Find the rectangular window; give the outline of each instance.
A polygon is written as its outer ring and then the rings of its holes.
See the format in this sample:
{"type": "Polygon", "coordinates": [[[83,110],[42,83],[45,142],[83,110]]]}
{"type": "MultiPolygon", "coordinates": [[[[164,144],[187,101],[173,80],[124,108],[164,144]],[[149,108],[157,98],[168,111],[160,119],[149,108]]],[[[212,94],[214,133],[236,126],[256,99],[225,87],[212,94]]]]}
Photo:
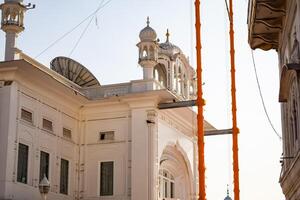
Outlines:
{"type": "Polygon", "coordinates": [[[41,151],[40,154],[40,173],[39,175],[40,181],[43,179],[44,175],[46,176],[49,181],[49,153],[48,153],[41,151]]]}
{"type": "Polygon", "coordinates": [[[22,119],[28,122],[33,123],[33,117],[32,112],[28,111],[24,109],[21,109],[21,119],[22,119]]]}
{"type": "Polygon", "coordinates": [[[63,128],[63,137],[66,138],[71,139],[72,138],[72,134],[71,130],[67,129],[68,128],[63,128]]]}
{"type": "Polygon", "coordinates": [[[166,198],[168,198],[168,183],[165,179],[164,181],[164,189],[165,189],[164,193],[165,191],[164,196],[166,198]]]}
{"type": "Polygon", "coordinates": [[[23,183],[27,184],[27,180],[28,162],[28,157],[29,147],[26,145],[19,143],[18,150],[18,162],[17,181],[23,183]]]}
{"type": "Polygon", "coordinates": [[[53,126],[52,122],[48,120],[43,118],[43,124],[42,124],[44,129],[49,131],[53,131],[53,126]]]}
{"type": "Polygon", "coordinates": [[[100,139],[99,137],[100,141],[105,140],[114,140],[114,131],[106,131],[104,132],[100,132],[100,139]]]}
{"type": "Polygon", "coordinates": [[[171,187],[170,190],[170,197],[173,198],[174,198],[175,195],[173,194],[175,194],[174,189],[174,182],[170,182],[171,185],[169,186],[171,187]]]}
{"type": "Polygon", "coordinates": [[[61,159],[60,174],[60,193],[62,194],[66,194],[67,196],[68,192],[68,186],[69,170],[69,161],[64,159],[61,159]]]}
{"type": "Polygon", "coordinates": [[[101,162],[100,171],[100,196],[109,196],[113,195],[113,184],[114,164],[111,160],[110,162],[101,162]]]}

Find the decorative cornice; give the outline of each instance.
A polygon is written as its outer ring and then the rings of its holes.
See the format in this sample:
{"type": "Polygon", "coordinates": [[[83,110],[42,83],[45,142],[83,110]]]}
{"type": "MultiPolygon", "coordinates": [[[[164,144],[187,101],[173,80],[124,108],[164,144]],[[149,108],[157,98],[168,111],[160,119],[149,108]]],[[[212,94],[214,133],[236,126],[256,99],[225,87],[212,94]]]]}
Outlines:
{"type": "Polygon", "coordinates": [[[279,43],[279,35],[282,30],[282,24],[286,11],[286,5],[285,1],[281,0],[253,0],[249,2],[248,15],[248,40],[251,48],[254,49],[259,48],[263,50],[278,49],[279,43]]]}

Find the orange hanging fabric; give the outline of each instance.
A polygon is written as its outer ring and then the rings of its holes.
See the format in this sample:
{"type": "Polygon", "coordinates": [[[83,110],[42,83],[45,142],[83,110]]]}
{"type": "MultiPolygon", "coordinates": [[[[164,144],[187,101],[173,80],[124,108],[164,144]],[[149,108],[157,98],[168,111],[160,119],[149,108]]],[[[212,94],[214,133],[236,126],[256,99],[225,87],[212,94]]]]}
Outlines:
{"type": "Polygon", "coordinates": [[[233,131],[232,135],[233,145],[232,149],[233,151],[233,162],[234,182],[234,199],[236,200],[240,200],[239,179],[239,168],[238,147],[238,136],[239,130],[237,126],[237,114],[236,97],[236,93],[235,72],[235,56],[234,37],[233,16],[233,0],[229,0],[229,9],[230,29],[229,33],[230,35],[230,49],[231,69],[231,86],[232,106],[232,127],[233,131]]]}
{"type": "Polygon", "coordinates": [[[199,185],[199,200],[206,200],[205,181],[205,170],[204,149],[204,122],[203,111],[204,101],[202,95],[203,95],[202,86],[202,70],[201,39],[201,32],[200,11],[200,0],[195,0],[195,18],[196,24],[195,22],[196,32],[196,44],[197,66],[197,97],[198,113],[197,118],[198,140],[198,163],[199,185]]]}

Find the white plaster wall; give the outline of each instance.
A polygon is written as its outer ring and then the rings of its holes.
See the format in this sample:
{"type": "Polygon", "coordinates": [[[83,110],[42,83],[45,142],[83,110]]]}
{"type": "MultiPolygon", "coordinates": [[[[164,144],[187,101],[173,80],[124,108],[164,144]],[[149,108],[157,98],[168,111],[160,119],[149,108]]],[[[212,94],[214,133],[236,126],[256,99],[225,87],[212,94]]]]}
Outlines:
{"type": "MultiPolygon", "coordinates": [[[[127,174],[128,170],[127,161],[127,157],[128,147],[127,142],[129,118],[118,113],[113,114],[109,119],[103,114],[100,113],[95,119],[87,121],[84,136],[85,137],[84,141],[85,141],[83,149],[84,155],[84,161],[85,165],[84,170],[84,199],[127,199],[127,174]],[[100,197],[100,162],[113,161],[114,163],[114,183],[113,196],[104,197],[100,197]],[[114,131],[114,141],[99,141],[99,133],[103,131],[114,131]]],[[[89,114],[85,117],[89,118],[89,114]]],[[[102,109],[98,109],[99,111],[102,109]]]]}
{"type": "MultiPolygon", "coordinates": [[[[152,168],[157,167],[163,149],[170,143],[178,143],[186,153],[190,164],[193,164],[193,143],[187,136],[165,122],[160,120],[157,124],[157,116],[153,115],[154,123],[147,123],[149,111],[156,113],[155,107],[156,97],[147,98],[131,97],[131,99],[114,99],[94,101],[81,105],[74,104],[75,98],[69,102],[72,97],[50,90],[45,86],[21,80],[22,84],[14,83],[11,87],[12,91],[0,89],[0,97],[6,96],[0,100],[0,107],[5,112],[0,112],[0,116],[9,114],[9,121],[1,120],[1,132],[8,130],[7,143],[8,152],[4,154],[7,158],[5,198],[33,200],[41,198],[38,191],[40,159],[40,151],[44,151],[50,154],[50,165],[49,178],[51,185],[51,190],[48,200],[67,199],[75,199],[75,197],[82,197],[82,199],[114,199],[153,200],[155,189],[151,186],[156,183],[151,177],[156,171],[152,168]],[[114,161],[114,195],[110,197],[99,197],[100,165],[101,161],[114,161]],[[29,146],[28,185],[16,182],[18,142],[20,142],[29,146]],[[69,196],[59,194],[60,168],[60,158],[68,159],[69,163],[69,196]],[[100,131],[115,131],[115,141],[103,142],[98,140],[100,131]],[[22,107],[33,113],[33,124],[21,120],[21,111],[22,107]],[[53,132],[42,129],[42,121],[43,117],[53,122],[53,132]],[[73,131],[71,140],[63,138],[62,132],[63,126],[73,131]],[[157,131],[159,135],[158,144],[156,137],[157,131]]],[[[6,149],[1,144],[0,148],[6,149]]]]}
{"type": "MultiPolygon", "coordinates": [[[[51,192],[49,199],[62,199],[73,199],[75,195],[76,173],[76,169],[75,167],[78,159],[77,146],[74,141],[77,137],[77,120],[66,114],[68,109],[65,111],[61,106],[58,110],[57,105],[61,103],[58,101],[54,103],[46,97],[41,97],[40,94],[29,90],[23,86],[19,85],[14,87],[13,93],[14,95],[11,101],[14,106],[9,108],[13,118],[8,122],[12,128],[9,132],[7,159],[11,162],[6,173],[8,180],[6,181],[7,189],[5,193],[6,198],[19,199],[26,199],[30,200],[35,199],[40,199],[40,195],[38,191],[40,159],[40,151],[44,151],[50,154],[49,180],[51,184],[51,192]],[[28,175],[28,184],[17,183],[17,161],[18,143],[22,143],[29,146],[28,175]],[[60,159],[63,158],[69,160],[69,196],[59,194],[60,170],[60,159]],[[29,123],[21,119],[21,108],[25,108],[33,113],[33,124],[29,123]],[[53,132],[46,131],[42,129],[42,118],[45,117],[53,122],[53,132]],[[62,138],[62,127],[64,126],[69,127],[72,131],[73,138],[70,140],[62,138]]],[[[6,121],[1,120],[1,123],[6,121]]]]}
{"type": "Polygon", "coordinates": [[[6,198],[5,195],[5,181],[9,181],[6,177],[7,159],[8,136],[8,132],[9,126],[8,128],[9,120],[9,113],[10,101],[11,87],[4,87],[0,88],[0,161],[1,159],[0,166],[0,199],[6,198]]]}
{"type": "Polygon", "coordinates": [[[149,178],[148,174],[149,174],[148,168],[149,164],[149,155],[148,148],[149,150],[148,141],[148,127],[146,122],[147,118],[147,113],[145,109],[138,108],[140,109],[133,109],[132,112],[132,150],[131,148],[132,156],[132,170],[131,177],[132,189],[131,187],[132,200],[138,200],[142,199],[145,200],[149,199],[149,178]]]}

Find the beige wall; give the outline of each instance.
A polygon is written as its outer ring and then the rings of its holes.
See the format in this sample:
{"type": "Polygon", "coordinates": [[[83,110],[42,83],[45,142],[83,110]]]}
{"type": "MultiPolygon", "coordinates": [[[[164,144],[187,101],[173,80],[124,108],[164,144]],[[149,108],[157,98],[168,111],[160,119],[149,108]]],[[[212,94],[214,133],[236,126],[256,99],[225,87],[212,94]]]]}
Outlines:
{"type": "MultiPolygon", "coordinates": [[[[169,144],[177,144],[182,152],[178,154],[190,168],[186,170],[189,179],[180,182],[190,184],[188,196],[181,195],[180,189],[177,185],[177,194],[183,199],[189,199],[195,196],[193,192],[193,181],[196,176],[193,172],[195,163],[195,149],[192,122],[177,123],[181,121],[180,113],[162,114],[156,107],[159,96],[146,93],[139,95],[130,95],[90,101],[69,90],[54,80],[49,80],[41,75],[30,79],[23,70],[10,78],[14,81],[12,85],[0,88],[0,114],[1,118],[0,153],[1,158],[0,169],[0,198],[13,199],[26,199],[31,200],[40,199],[38,188],[39,181],[40,151],[44,151],[50,154],[50,161],[49,180],[51,184],[51,189],[48,200],[65,199],[131,199],[135,200],[146,199],[158,199],[158,175],[160,158],[164,150],[169,144]],[[99,197],[100,187],[100,163],[106,161],[114,161],[114,195],[110,197],[99,197]],[[17,155],[19,142],[29,146],[28,184],[17,183],[17,155]],[[60,174],[60,158],[69,160],[69,196],[59,194],[60,174]],[[115,136],[113,141],[100,141],[99,133],[103,131],[114,131],[115,136]],[[21,119],[21,108],[33,112],[33,124],[21,119]],[[43,117],[53,122],[53,132],[42,129],[42,121],[43,117]],[[72,140],[63,137],[62,132],[63,127],[69,128],[72,132],[72,140]],[[166,121],[160,118],[163,115],[170,118],[166,121]],[[154,123],[147,123],[148,119],[154,123]]],[[[3,78],[4,74],[0,72],[0,80],[3,78]]]]}

